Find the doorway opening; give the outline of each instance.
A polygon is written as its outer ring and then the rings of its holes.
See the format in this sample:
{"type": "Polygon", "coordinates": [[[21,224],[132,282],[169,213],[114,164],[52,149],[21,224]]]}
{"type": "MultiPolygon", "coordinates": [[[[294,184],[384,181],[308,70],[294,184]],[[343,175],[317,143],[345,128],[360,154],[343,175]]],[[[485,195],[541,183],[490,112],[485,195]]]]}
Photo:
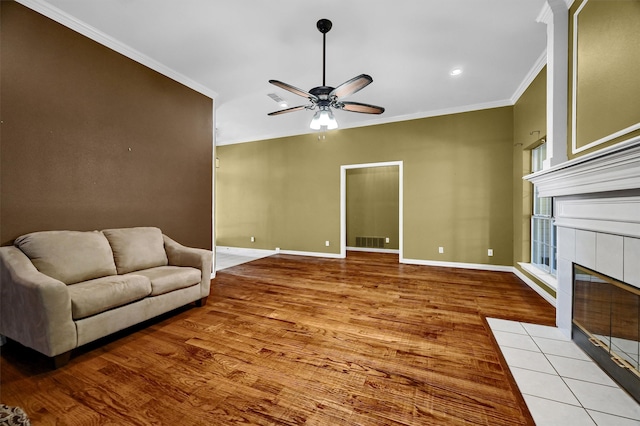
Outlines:
{"type": "MultiPolygon", "coordinates": [[[[369,168],[397,166],[398,174],[398,232],[397,237],[399,260],[402,264],[403,258],[403,161],[393,161],[391,162],[370,163],[364,164],[342,165],[340,182],[341,188],[340,215],[341,213],[340,234],[340,257],[345,259],[347,252],[348,243],[347,238],[347,171],[355,169],[365,169],[369,168]]],[[[375,239],[371,240],[361,240],[360,243],[369,244],[380,245],[380,241],[375,239]]],[[[360,238],[385,238],[385,235],[377,236],[373,236],[365,235],[360,238]]]]}

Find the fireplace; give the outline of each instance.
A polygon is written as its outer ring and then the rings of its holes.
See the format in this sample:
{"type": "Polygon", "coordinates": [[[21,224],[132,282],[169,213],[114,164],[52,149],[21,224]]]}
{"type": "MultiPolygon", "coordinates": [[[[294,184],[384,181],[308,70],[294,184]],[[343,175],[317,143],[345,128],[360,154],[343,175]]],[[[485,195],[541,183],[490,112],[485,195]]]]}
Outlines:
{"type": "Polygon", "coordinates": [[[639,400],[638,360],[620,348],[628,344],[622,340],[638,341],[638,294],[640,290],[640,136],[631,140],[588,154],[525,177],[537,187],[540,196],[554,198],[554,219],[557,229],[557,279],[556,324],[565,335],[575,340],[597,362],[624,387],[639,400]],[[631,295],[629,301],[618,303],[623,295],[631,295]],[[622,373],[631,379],[616,377],[622,373]]]}
{"type": "Polygon", "coordinates": [[[626,389],[640,403],[640,288],[628,285],[579,265],[574,264],[572,339],[587,353],[612,377],[626,389]]]}

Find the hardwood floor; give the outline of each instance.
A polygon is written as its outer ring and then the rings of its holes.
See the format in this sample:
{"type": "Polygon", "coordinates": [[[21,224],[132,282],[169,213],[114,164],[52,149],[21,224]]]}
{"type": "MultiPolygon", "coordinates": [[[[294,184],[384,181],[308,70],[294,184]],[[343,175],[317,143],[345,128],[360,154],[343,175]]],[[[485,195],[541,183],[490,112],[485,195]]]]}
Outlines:
{"type": "Polygon", "coordinates": [[[43,356],[10,342],[1,349],[0,402],[23,407],[35,425],[220,425],[243,424],[274,425],[534,425],[496,345],[484,317],[502,318],[553,326],[556,310],[511,273],[477,271],[399,264],[397,255],[350,252],[346,260],[277,255],[217,272],[207,306],[185,308],[75,351],[68,365],[52,372],[43,356]]]}

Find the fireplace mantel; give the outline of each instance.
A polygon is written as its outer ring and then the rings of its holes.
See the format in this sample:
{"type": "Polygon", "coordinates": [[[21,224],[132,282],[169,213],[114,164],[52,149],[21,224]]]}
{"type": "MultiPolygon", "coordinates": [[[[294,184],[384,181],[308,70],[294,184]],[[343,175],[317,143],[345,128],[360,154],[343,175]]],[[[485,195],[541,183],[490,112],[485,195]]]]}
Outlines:
{"type": "Polygon", "coordinates": [[[630,140],[566,162],[551,168],[523,177],[535,185],[542,197],[554,197],[554,222],[557,227],[557,296],[556,303],[557,325],[567,336],[571,336],[571,324],[573,281],[573,265],[578,264],[607,276],[640,288],[640,226],[640,136],[630,140]]]}
{"type": "Polygon", "coordinates": [[[550,169],[542,171],[523,177],[536,185],[541,197],[554,197],[554,213],[555,225],[562,228],[578,229],[622,236],[640,238],[640,137],[634,140],[569,161],[550,169]]]}
{"type": "Polygon", "coordinates": [[[614,191],[640,189],[640,136],[631,140],[577,158],[558,165],[554,167],[528,175],[523,178],[533,183],[538,189],[540,197],[554,197],[589,194],[614,191]]]}

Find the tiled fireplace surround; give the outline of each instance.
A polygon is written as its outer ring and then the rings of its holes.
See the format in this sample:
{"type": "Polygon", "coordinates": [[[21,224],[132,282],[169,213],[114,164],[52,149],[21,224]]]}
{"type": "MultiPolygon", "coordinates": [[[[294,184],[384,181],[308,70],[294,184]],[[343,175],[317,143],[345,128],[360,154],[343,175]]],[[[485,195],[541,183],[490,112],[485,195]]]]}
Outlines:
{"type": "Polygon", "coordinates": [[[558,265],[557,270],[557,325],[567,337],[571,337],[572,313],[573,263],[578,264],[626,283],[640,288],[640,137],[630,141],[586,155],[551,168],[525,177],[538,187],[540,196],[554,196],[555,221],[557,228],[558,265]]]}

